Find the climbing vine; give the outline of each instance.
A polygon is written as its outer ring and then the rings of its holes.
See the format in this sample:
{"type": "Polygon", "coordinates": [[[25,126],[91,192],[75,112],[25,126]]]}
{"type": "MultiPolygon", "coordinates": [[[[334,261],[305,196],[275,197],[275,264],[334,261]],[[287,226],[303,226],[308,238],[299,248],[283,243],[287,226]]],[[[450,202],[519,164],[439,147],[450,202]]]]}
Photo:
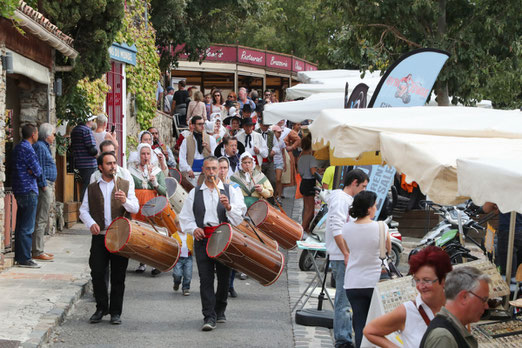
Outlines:
{"type": "Polygon", "coordinates": [[[93,115],[97,115],[104,112],[103,105],[107,94],[110,90],[110,86],[106,82],[106,77],[102,76],[101,78],[93,80],[89,80],[87,77],[79,81],[77,85],[78,89],[82,91],[86,97],[86,102],[92,111],[93,115]]]}
{"type": "Polygon", "coordinates": [[[150,0],[141,1],[139,0],[129,0],[127,4],[123,21],[123,27],[116,37],[116,41],[120,43],[125,43],[130,46],[135,44],[137,49],[136,66],[128,66],[126,71],[128,91],[135,96],[138,123],[142,129],[146,129],[151,126],[151,121],[155,117],[156,103],[155,94],[157,86],[157,82],[160,78],[159,60],[159,56],[156,50],[155,39],[156,34],[149,20],[148,11],[150,4],[150,0]]]}

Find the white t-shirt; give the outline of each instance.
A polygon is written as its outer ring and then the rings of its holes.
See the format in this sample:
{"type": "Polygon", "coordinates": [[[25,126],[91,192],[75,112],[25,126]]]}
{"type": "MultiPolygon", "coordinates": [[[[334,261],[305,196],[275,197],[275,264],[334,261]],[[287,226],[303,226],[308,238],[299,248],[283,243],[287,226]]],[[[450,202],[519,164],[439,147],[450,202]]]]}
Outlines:
{"type": "Polygon", "coordinates": [[[420,343],[425,332],[427,330],[427,326],[418,309],[421,305],[426,313],[426,314],[431,321],[435,317],[432,311],[422,300],[422,299],[418,293],[415,301],[417,306],[411,301],[406,302],[403,304],[406,310],[405,330],[400,333],[403,344],[403,348],[416,348],[420,346],[420,343]]]}
{"type": "Polygon", "coordinates": [[[273,141],[273,145],[272,149],[275,153],[273,159],[275,163],[283,163],[283,157],[282,152],[285,147],[286,149],[286,145],[281,135],[279,139],[278,140],[276,136],[274,136],[273,141]]]}
{"type": "MultiPolygon", "coordinates": [[[[350,251],[350,255],[345,274],[344,289],[367,288],[374,288],[379,280],[381,271],[381,261],[379,258],[379,224],[375,221],[364,224],[356,224],[354,219],[350,219],[343,227],[342,234],[350,251]]],[[[388,235],[388,229],[385,224],[385,235],[388,235]]]]}
{"type": "Polygon", "coordinates": [[[349,209],[353,202],[353,197],[340,189],[332,191],[327,197],[326,202],[328,205],[328,215],[326,223],[325,242],[328,254],[330,255],[330,260],[344,260],[344,256],[337,245],[334,238],[335,236],[342,235],[343,226],[349,221],[349,209]]]}
{"type": "Polygon", "coordinates": [[[181,246],[180,257],[188,257],[189,255],[189,250],[187,246],[187,234],[182,232],[179,232],[178,234],[181,240],[182,244],[181,246]]]}

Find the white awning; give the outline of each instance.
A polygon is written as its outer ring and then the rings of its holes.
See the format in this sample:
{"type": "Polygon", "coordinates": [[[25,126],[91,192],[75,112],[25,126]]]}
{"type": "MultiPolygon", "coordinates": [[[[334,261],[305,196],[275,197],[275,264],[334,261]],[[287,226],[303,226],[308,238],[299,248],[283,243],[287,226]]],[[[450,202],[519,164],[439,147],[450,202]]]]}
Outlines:
{"type": "Polygon", "coordinates": [[[25,57],[11,50],[7,49],[7,51],[11,52],[13,57],[13,73],[23,75],[39,83],[47,85],[50,84],[50,72],[48,68],[25,57]]]}

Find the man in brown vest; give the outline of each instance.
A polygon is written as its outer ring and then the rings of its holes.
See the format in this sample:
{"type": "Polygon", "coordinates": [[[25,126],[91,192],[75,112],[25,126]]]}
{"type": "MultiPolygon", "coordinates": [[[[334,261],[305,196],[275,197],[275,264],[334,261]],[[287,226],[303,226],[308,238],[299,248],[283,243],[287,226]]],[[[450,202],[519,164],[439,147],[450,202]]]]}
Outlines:
{"type": "Polygon", "coordinates": [[[91,270],[94,296],[96,300],[96,311],[90,318],[90,323],[97,323],[101,321],[104,315],[111,314],[111,324],[121,324],[121,317],[125,284],[125,278],[128,262],[127,258],[110,253],[105,247],[104,240],[106,231],[110,224],[115,218],[139,212],[139,203],[135,195],[133,188],[129,188],[129,181],[116,176],[117,166],[115,154],[111,152],[104,152],[97,159],[98,168],[102,174],[101,178],[89,185],[80,208],[80,219],[90,229],[92,236],[89,263],[91,270]],[[106,276],[110,261],[110,269],[111,293],[109,302],[108,287],[106,276]]]}
{"type": "Polygon", "coordinates": [[[193,116],[190,121],[194,128],[194,131],[187,136],[183,141],[180,147],[179,160],[179,168],[181,173],[195,186],[197,186],[198,178],[202,171],[203,159],[213,154],[216,147],[216,143],[215,138],[208,135],[204,130],[205,122],[201,116],[193,116]]]}

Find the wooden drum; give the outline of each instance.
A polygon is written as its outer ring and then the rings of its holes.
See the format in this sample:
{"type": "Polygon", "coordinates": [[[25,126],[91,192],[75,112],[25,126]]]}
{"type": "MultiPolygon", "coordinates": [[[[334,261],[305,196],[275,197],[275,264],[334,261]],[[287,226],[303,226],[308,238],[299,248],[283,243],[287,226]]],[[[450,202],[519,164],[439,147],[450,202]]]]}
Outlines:
{"type": "Polygon", "coordinates": [[[207,254],[210,258],[214,258],[227,266],[237,270],[246,274],[257,281],[264,286],[268,286],[274,283],[280,276],[284,268],[284,257],[281,252],[268,247],[260,242],[240,232],[228,223],[219,225],[209,239],[207,245],[207,254]]]}
{"type": "Polygon", "coordinates": [[[114,220],[107,230],[105,238],[105,245],[108,251],[140,262],[151,266],[161,271],[166,272],[172,269],[178,261],[181,249],[177,241],[173,238],[168,237],[156,232],[148,226],[121,217],[114,220]]]}
{"type": "Polygon", "coordinates": [[[253,225],[254,224],[247,221],[243,220],[240,225],[234,227],[254,239],[255,239],[268,247],[278,251],[278,242],[268,236],[258,228],[253,225]]]}
{"type": "Polygon", "coordinates": [[[302,226],[290,218],[273,207],[267,202],[263,200],[259,200],[251,205],[247,213],[252,220],[254,224],[269,236],[278,242],[281,247],[285,249],[292,249],[296,247],[296,242],[301,240],[304,232],[302,226]]]}
{"type": "Polygon", "coordinates": [[[150,200],[144,204],[141,210],[142,215],[149,219],[156,224],[160,226],[165,227],[168,229],[170,236],[178,231],[178,225],[176,219],[176,214],[172,209],[165,196],[159,196],[150,200]]]}
{"type": "Polygon", "coordinates": [[[184,177],[184,176],[180,171],[176,169],[172,169],[171,171],[170,169],[170,175],[177,180],[180,185],[184,188],[186,192],[190,192],[194,187],[188,180],[188,179],[184,177]]]}
{"type": "Polygon", "coordinates": [[[176,179],[171,177],[165,178],[167,195],[168,199],[174,210],[178,215],[180,213],[183,206],[184,202],[188,195],[185,189],[180,185],[176,179]]]}

